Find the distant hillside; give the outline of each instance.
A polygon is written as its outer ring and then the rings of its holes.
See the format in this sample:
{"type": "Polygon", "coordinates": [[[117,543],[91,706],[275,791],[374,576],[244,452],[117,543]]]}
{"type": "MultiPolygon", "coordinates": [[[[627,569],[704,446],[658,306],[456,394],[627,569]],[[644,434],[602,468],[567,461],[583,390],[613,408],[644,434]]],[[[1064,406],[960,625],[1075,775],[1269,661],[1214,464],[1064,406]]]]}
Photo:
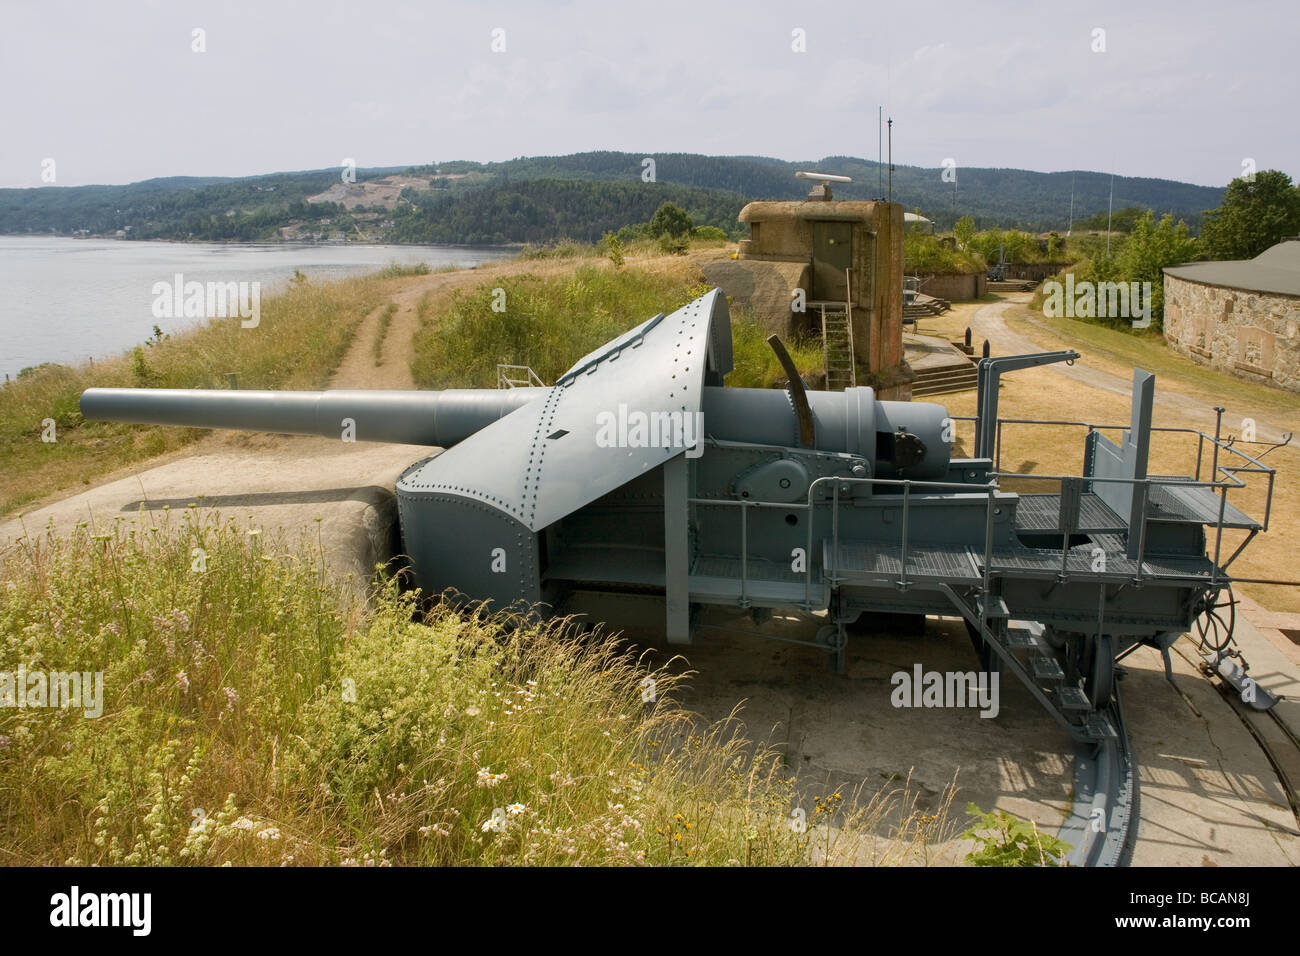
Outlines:
{"type": "MultiPolygon", "coordinates": [[[[565,236],[594,239],[604,232],[647,219],[661,201],[670,200],[688,209],[696,220],[739,233],[734,214],[752,199],[796,199],[806,195],[808,183],[794,179],[794,171],[811,169],[853,176],[854,183],[834,187],[837,199],[880,199],[881,168],[873,161],[843,156],[796,162],[746,156],[718,157],[679,153],[653,153],[655,182],[642,181],[644,153],[591,152],[562,156],[521,158],[499,163],[451,162],[425,166],[357,170],[356,183],[342,183],[339,168],[239,178],[173,177],[120,186],[51,187],[0,190],[0,234],[83,234],[195,240],[376,239],[398,242],[483,243],[539,241],[565,236]]],[[[1010,169],[958,168],[956,189],[942,180],[942,168],[895,166],[892,197],[910,210],[918,209],[946,229],[961,215],[972,215],[978,227],[1017,227],[1035,232],[1068,227],[1073,184],[1075,223],[1108,209],[1111,176],[1093,172],[1044,173],[1010,169]]],[[[1138,206],[1184,218],[1196,232],[1203,212],[1219,205],[1225,190],[1158,179],[1114,177],[1114,209],[1138,206]]]]}
{"type": "Polygon", "coordinates": [[[391,238],[397,242],[490,244],[508,242],[542,242],[559,237],[593,241],[626,225],[648,221],[662,202],[670,201],[688,211],[696,225],[715,225],[730,233],[738,233],[737,215],[747,200],[737,194],[658,183],[561,180],[543,178],[504,182],[462,192],[422,193],[394,210],[391,238]]]}

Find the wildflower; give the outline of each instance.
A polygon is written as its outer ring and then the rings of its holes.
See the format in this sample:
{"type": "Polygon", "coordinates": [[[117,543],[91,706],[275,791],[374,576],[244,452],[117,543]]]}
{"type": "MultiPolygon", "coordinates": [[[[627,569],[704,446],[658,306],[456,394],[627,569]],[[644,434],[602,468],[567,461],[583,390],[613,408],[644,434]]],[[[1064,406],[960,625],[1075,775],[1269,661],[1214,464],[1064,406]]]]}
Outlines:
{"type": "Polygon", "coordinates": [[[234,706],[239,700],[239,695],[233,688],[225,687],[223,689],[227,699],[227,709],[233,710],[234,706]]]}
{"type": "Polygon", "coordinates": [[[241,817],[237,820],[229,825],[233,829],[251,831],[257,826],[255,822],[246,817],[241,817]]]}
{"type": "Polygon", "coordinates": [[[517,816],[525,812],[526,806],[521,803],[515,803],[507,806],[506,809],[507,815],[511,817],[517,816]]]}
{"type": "Polygon", "coordinates": [[[496,774],[491,772],[487,767],[478,769],[477,776],[477,786],[482,787],[492,788],[505,779],[509,776],[505,773],[496,774]]]}
{"type": "Polygon", "coordinates": [[[255,538],[261,534],[261,529],[251,529],[247,531],[247,536],[255,538]]]}
{"type": "Polygon", "coordinates": [[[190,686],[188,677],[185,671],[181,669],[176,676],[177,684],[182,693],[187,693],[190,686]]]}
{"type": "Polygon", "coordinates": [[[481,712],[477,706],[471,705],[465,709],[464,713],[468,716],[473,717],[478,716],[481,712]]]}
{"type": "Polygon", "coordinates": [[[256,834],[257,838],[265,840],[280,840],[281,834],[277,827],[271,826],[260,831],[256,834]]]}
{"type": "Polygon", "coordinates": [[[505,815],[495,814],[484,822],[480,828],[483,833],[494,832],[500,833],[506,831],[506,819],[505,815]]]}

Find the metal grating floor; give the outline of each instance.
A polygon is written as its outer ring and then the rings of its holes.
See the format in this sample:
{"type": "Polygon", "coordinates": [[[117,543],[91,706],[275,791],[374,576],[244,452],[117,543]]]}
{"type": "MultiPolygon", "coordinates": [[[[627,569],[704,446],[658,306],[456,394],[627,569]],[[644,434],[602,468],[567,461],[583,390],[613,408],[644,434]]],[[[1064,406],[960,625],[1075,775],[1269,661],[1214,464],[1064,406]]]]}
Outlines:
{"type": "MultiPolygon", "coordinates": [[[[1188,521],[1214,526],[1218,525],[1221,497],[1208,488],[1199,486],[1180,487],[1176,485],[1156,485],[1149,488],[1148,515],[1151,520],[1178,521],[1188,521]]],[[[1262,525],[1229,503],[1223,504],[1223,527],[1247,529],[1261,529],[1262,525]]]]}
{"type": "MultiPolygon", "coordinates": [[[[1149,489],[1148,516],[1152,521],[1191,522],[1215,526],[1218,522],[1220,498],[1208,488],[1195,486],[1151,485],[1149,489]]],[[[1057,494],[1019,495],[1016,513],[1016,529],[1029,532],[1049,532],[1059,530],[1059,515],[1061,496],[1057,494]]],[[[1127,521],[1117,514],[1094,493],[1085,493],[1081,495],[1079,527],[1075,530],[1081,533],[1118,533],[1127,531],[1127,521]]],[[[1258,529],[1263,526],[1228,502],[1224,508],[1224,526],[1229,528],[1258,529]]]]}
{"type": "MultiPolygon", "coordinates": [[[[1013,573],[1028,576],[1054,576],[1061,571],[1061,554],[1060,550],[1037,549],[1014,546],[995,548],[992,553],[991,566],[993,573],[1013,573]]],[[[1066,565],[1067,573],[1072,576],[1091,576],[1099,579],[1110,578],[1132,578],[1138,574],[1138,563],[1120,551],[1105,551],[1105,570],[1094,570],[1094,557],[1091,547],[1070,549],[1066,565]]],[[[1204,578],[1210,575],[1214,564],[1206,557],[1181,557],[1145,556],[1143,564],[1142,574],[1192,578],[1204,578]]],[[[970,555],[973,566],[982,572],[984,555],[971,548],[970,555]]]]}
{"type": "MultiPolygon", "coordinates": [[[[794,583],[803,584],[806,579],[805,573],[791,571],[789,563],[779,563],[751,556],[746,563],[745,573],[749,580],[794,583]]],[[[691,575],[698,576],[741,579],[742,563],[740,559],[731,556],[699,555],[692,566],[691,575]]],[[[814,564],[813,571],[814,582],[820,576],[817,568],[814,564]]]]}
{"type": "MultiPolygon", "coordinates": [[[[1059,530],[1059,517],[1061,494],[1032,494],[1019,496],[1016,508],[1016,530],[1041,532],[1059,530]]],[[[1080,515],[1078,531],[1082,533],[1097,532],[1102,533],[1127,531],[1127,522],[1119,516],[1094,493],[1084,493],[1080,499],[1080,515]]]]}
{"type": "MultiPolygon", "coordinates": [[[[901,547],[896,543],[884,544],[865,541],[840,541],[838,559],[831,553],[832,545],[828,539],[824,543],[825,565],[842,583],[877,582],[881,580],[895,581],[900,575],[901,547]]],[[[958,545],[950,546],[917,545],[908,547],[907,576],[911,578],[930,578],[942,580],[979,580],[980,576],[971,560],[966,548],[958,545]]]]}

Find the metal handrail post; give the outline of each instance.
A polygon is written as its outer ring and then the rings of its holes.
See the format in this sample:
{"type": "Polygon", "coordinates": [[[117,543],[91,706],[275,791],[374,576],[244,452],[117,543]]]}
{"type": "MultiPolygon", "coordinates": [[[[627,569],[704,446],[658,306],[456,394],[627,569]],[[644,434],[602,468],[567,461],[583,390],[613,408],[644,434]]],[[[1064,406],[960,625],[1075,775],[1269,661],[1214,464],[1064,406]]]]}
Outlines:
{"type": "Polygon", "coordinates": [[[908,553],[908,540],[910,505],[910,481],[906,479],[903,483],[903,500],[900,561],[900,575],[897,583],[901,590],[908,586],[906,568],[908,553]]]}
{"type": "Polygon", "coordinates": [[[832,508],[832,552],[836,566],[835,573],[831,578],[832,587],[838,583],[838,571],[839,551],[838,542],[839,510],[839,481],[833,483],[832,508]]]}
{"type": "Polygon", "coordinates": [[[741,507],[741,536],[742,540],[741,557],[741,590],[739,604],[742,608],[748,606],[747,587],[747,521],[748,501],[741,500],[741,507]]]}

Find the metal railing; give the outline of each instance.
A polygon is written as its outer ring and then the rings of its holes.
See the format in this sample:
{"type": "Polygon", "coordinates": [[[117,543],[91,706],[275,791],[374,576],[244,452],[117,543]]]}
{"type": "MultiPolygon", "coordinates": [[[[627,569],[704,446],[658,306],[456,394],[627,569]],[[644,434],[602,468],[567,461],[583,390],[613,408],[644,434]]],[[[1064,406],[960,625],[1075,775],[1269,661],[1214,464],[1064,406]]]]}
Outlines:
{"type": "MultiPolygon", "coordinates": [[[[1107,425],[1071,420],[999,419],[997,423],[992,477],[1018,480],[1063,482],[1070,478],[1092,483],[1127,483],[1137,485],[1144,502],[1141,524],[1137,530],[1139,543],[1137,559],[1138,582],[1142,577],[1148,521],[1161,519],[1152,517],[1144,503],[1150,501],[1149,488],[1164,485],[1179,488],[1210,488],[1219,498],[1218,514],[1213,526],[1215,538],[1214,558],[1210,581],[1217,584],[1220,572],[1226,571],[1259,532],[1268,530],[1275,487],[1276,471],[1245,452],[1235,444],[1190,427],[1152,426],[1151,432],[1192,435],[1197,438],[1196,467],[1192,480],[1164,476],[1140,479],[1106,478],[1082,475],[1043,475],[1001,471],[1004,425],[1022,425],[1085,428],[1088,432],[1129,431],[1130,425],[1107,425]],[[1251,531],[1225,563],[1221,563],[1223,537],[1228,491],[1248,487],[1242,475],[1264,475],[1267,482],[1263,516],[1258,522],[1261,528],[1251,531]],[[1207,442],[1213,451],[1208,480],[1201,480],[1207,442]],[[1220,452],[1229,452],[1246,463],[1233,465],[1220,463],[1220,452]]],[[[951,416],[954,421],[976,421],[971,416],[951,416]]],[[[1068,533],[1062,550],[1068,550],[1068,533]]]]}
{"type": "Polygon", "coordinates": [[[497,389],[503,389],[521,387],[546,387],[541,378],[528,366],[501,364],[497,364],[497,389]]]}
{"type": "MultiPolygon", "coordinates": [[[[898,577],[893,583],[901,590],[909,588],[910,518],[913,490],[960,491],[987,495],[981,587],[984,594],[989,595],[993,570],[993,517],[1002,479],[1034,481],[1130,484],[1143,501],[1138,529],[1128,528],[1128,535],[1138,534],[1133,584],[1148,580],[1204,580],[1209,587],[1216,587],[1227,577],[1224,573],[1257,534],[1268,527],[1276,471],[1234,446],[1193,428],[1153,427],[1151,431],[1192,434],[1198,437],[1197,466],[1193,481],[1182,477],[1135,478],[1008,473],[1000,471],[1003,425],[1036,425],[1080,427],[1093,431],[1126,430],[1128,426],[1057,420],[998,419],[995,467],[984,483],[828,476],[816,478],[809,486],[805,502],[769,502],[720,498],[688,498],[689,505],[736,507],[740,508],[740,607],[750,607],[748,527],[750,509],[776,509],[799,512],[807,517],[803,610],[814,610],[813,591],[815,510],[819,507],[831,507],[831,550],[833,566],[821,568],[825,582],[832,590],[840,581],[840,520],[841,494],[852,485],[901,488],[902,494],[888,503],[901,503],[898,577]],[[1213,490],[1220,500],[1215,529],[1214,558],[1208,578],[1199,575],[1159,573],[1145,570],[1149,521],[1158,520],[1149,514],[1150,488],[1165,486],[1184,488],[1202,487],[1213,490]],[[1240,475],[1261,474],[1267,477],[1265,512],[1260,529],[1253,529],[1228,559],[1221,565],[1222,545],[1228,490],[1247,487],[1240,475]],[[1222,473],[1222,481],[1200,481],[1206,441],[1214,447],[1212,473],[1222,473]],[[1219,452],[1231,452],[1248,464],[1232,466],[1219,463],[1219,452]],[[831,483],[830,496],[818,497],[818,488],[831,483]]],[[[1068,561],[1072,536],[1079,528],[1056,528],[1062,535],[1060,579],[1065,580],[1070,574],[1068,561]]],[[[971,416],[953,416],[953,421],[975,421],[971,416]]],[[[980,614],[982,620],[987,616],[987,601],[980,614]]]]}
{"type": "MultiPolygon", "coordinates": [[[[995,480],[982,485],[968,483],[829,476],[816,478],[810,485],[805,502],[768,502],[719,498],[688,498],[688,504],[695,505],[737,507],[741,510],[741,539],[740,558],[741,566],[739,606],[749,607],[748,511],[752,508],[803,512],[808,517],[805,556],[803,609],[812,611],[816,606],[812,600],[814,515],[817,506],[831,507],[831,552],[837,565],[839,560],[839,515],[842,486],[855,485],[898,487],[903,489],[902,504],[899,579],[895,583],[901,590],[910,586],[907,576],[907,562],[909,554],[909,521],[912,488],[957,491],[982,490],[987,496],[984,544],[983,585],[987,594],[991,575],[992,534],[995,496],[999,489],[995,480]],[[833,483],[831,497],[818,500],[815,495],[818,486],[833,483]]],[[[834,572],[823,567],[823,575],[832,588],[840,581],[837,567],[834,572]]]]}

